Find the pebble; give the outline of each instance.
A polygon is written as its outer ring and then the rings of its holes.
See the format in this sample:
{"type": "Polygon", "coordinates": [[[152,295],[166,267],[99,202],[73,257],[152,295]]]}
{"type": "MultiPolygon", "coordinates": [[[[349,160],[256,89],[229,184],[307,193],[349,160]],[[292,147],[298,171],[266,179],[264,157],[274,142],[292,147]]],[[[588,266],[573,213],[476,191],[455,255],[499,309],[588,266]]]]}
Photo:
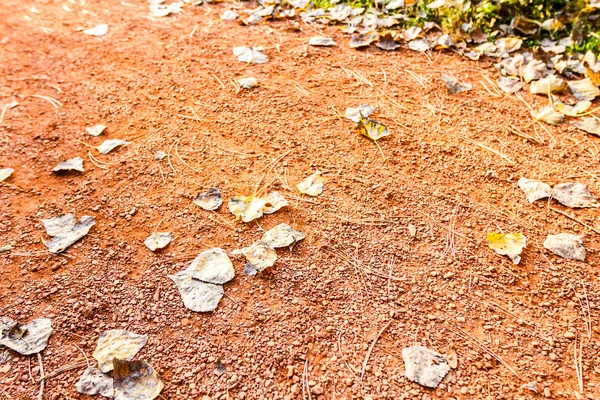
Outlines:
{"type": "Polygon", "coordinates": [[[570,339],[575,338],[576,334],[575,333],[571,331],[567,331],[564,335],[565,338],[569,338],[570,339]]]}

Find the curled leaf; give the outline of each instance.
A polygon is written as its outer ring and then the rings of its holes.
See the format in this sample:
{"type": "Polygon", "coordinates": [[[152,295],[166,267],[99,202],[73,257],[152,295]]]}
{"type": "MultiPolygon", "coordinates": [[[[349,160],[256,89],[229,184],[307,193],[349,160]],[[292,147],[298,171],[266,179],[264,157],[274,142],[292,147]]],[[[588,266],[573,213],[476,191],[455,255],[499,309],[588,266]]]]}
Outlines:
{"type": "Polygon", "coordinates": [[[53,169],[54,172],[67,171],[73,170],[77,171],[84,172],[83,163],[83,159],[80,157],[76,157],[65,161],[59,162],[53,169]]]}
{"type": "Polygon", "coordinates": [[[106,126],[101,124],[97,124],[86,128],[87,133],[92,136],[98,136],[102,133],[103,133],[106,128],[106,126]]]}
{"type": "Polygon", "coordinates": [[[379,38],[379,33],[365,33],[363,34],[353,34],[351,37],[350,48],[359,48],[368,46],[379,38]]]}
{"type": "Polygon", "coordinates": [[[565,81],[552,74],[533,82],[531,82],[530,89],[531,94],[542,94],[547,95],[548,93],[561,92],[565,89],[565,81]]]}
{"type": "Polygon", "coordinates": [[[382,37],[381,36],[376,44],[377,47],[383,50],[390,51],[397,50],[400,46],[400,44],[396,42],[391,34],[392,33],[388,33],[382,37]]]}
{"type": "Polygon", "coordinates": [[[90,366],[85,370],[76,384],[76,388],[79,393],[89,395],[95,395],[99,394],[104,397],[113,398],[114,394],[113,385],[113,378],[99,370],[96,366],[90,366]]]}
{"type": "Polygon", "coordinates": [[[563,122],[565,116],[561,113],[556,111],[553,107],[548,105],[543,107],[539,109],[532,109],[530,112],[533,118],[540,121],[550,124],[554,125],[558,125],[563,122]]]}
{"type": "Polygon", "coordinates": [[[538,80],[544,77],[548,74],[548,71],[545,63],[541,61],[536,59],[532,59],[523,69],[522,74],[523,79],[527,84],[533,80],[538,80]]]}
{"type": "Polygon", "coordinates": [[[523,234],[519,233],[504,234],[493,232],[488,234],[486,239],[488,246],[498,254],[507,256],[512,260],[514,264],[519,264],[521,259],[520,255],[527,242],[526,238],[523,234]]]}
{"type": "Polygon", "coordinates": [[[101,154],[107,154],[115,148],[119,146],[124,146],[129,144],[130,143],[123,140],[117,139],[110,139],[105,141],[100,145],[96,148],[101,154]]]}
{"type": "Polygon", "coordinates": [[[247,89],[251,89],[257,86],[258,86],[258,82],[256,78],[252,77],[247,77],[249,78],[241,78],[237,80],[237,81],[242,88],[247,89]]]}
{"type": "Polygon", "coordinates": [[[321,172],[317,170],[315,173],[306,178],[301,182],[297,184],[297,187],[300,192],[312,196],[318,196],[323,192],[324,180],[321,172]]]}
{"type": "Polygon", "coordinates": [[[99,37],[106,35],[108,32],[108,25],[106,24],[101,24],[91,28],[83,30],[84,34],[92,36],[99,37]]]}
{"type": "Polygon", "coordinates": [[[234,10],[226,10],[222,15],[221,13],[220,19],[227,21],[232,21],[238,18],[238,13],[234,10]]]}
{"type": "Polygon", "coordinates": [[[78,223],[74,214],[68,214],[50,219],[42,219],[42,220],[47,232],[52,238],[46,245],[51,253],[57,254],[63,251],[86,235],[95,223],[94,217],[88,216],[83,216],[78,223]]]}
{"type": "Polygon", "coordinates": [[[423,38],[422,39],[418,39],[408,42],[408,47],[412,50],[420,52],[425,52],[431,49],[427,40],[427,39],[423,38]]]}

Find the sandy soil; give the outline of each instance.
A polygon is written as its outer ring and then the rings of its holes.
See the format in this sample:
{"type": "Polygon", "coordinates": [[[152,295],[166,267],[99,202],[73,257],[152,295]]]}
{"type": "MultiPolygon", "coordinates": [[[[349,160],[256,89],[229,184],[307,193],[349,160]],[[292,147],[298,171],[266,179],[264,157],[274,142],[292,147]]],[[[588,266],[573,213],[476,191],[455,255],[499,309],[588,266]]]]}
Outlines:
{"type": "MultiPolygon", "coordinates": [[[[0,167],[16,169],[12,177],[0,184],[0,245],[13,244],[13,251],[0,254],[0,313],[26,322],[38,317],[51,317],[55,330],[42,357],[46,374],[91,357],[100,332],[121,327],[150,337],[139,357],[148,360],[165,378],[164,399],[302,399],[305,380],[314,399],[443,399],[600,398],[600,325],[599,246],[600,212],[590,209],[574,210],[551,204],[587,226],[549,209],[546,201],[529,204],[515,183],[521,176],[551,182],[581,181],[600,197],[600,140],[563,123],[560,127],[533,125],[526,105],[515,97],[493,95],[483,87],[484,77],[497,78],[491,60],[466,61],[451,53],[384,52],[375,48],[357,52],[348,48],[349,37],[332,28],[279,21],[249,27],[218,19],[229,3],[187,8],[183,14],[152,21],[145,1],[56,1],[8,0],[0,11],[0,106],[16,100],[20,105],[7,111],[0,126],[0,167]],[[194,313],[185,308],[169,274],[183,270],[200,251],[216,246],[229,252],[249,244],[279,222],[287,222],[308,236],[291,251],[280,251],[276,266],[255,277],[242,274],[243,258],[233,258],[237,278],[224,286],[227,295],[213,313],[194,313]],[[198,192],[219,184],[225,197],[251,194],[259,184],[283,192],[291,206],[247,225],[235,220],[224,204],[216,214],[199,209],[191,200],[198,192]],[[426,389],[405,379],[401,349],[417,342],[443,353],[453,344],[458,354],[458,366],[437,390],[426,389]],[[92,232],[60,256],[50,255],[41,240],[48,240],[40,220],[69,212],[96,218],[92,232]],[[342,116],[346,107],[367,103],[379,107],[375,118],[387,124],[393,135],[379,141],[386,161],[372,141],[359,135],[354,124],[342,116]],[[519,266],[489,250],[484,239],[489,231],[524,233],[529,242],[519,266]],[[585,262],[562,260],[542,247],[546,235],[562,232],[581,235],[589,253],[585,262]],[[295,191],[295,184],[318,169],[325,172],[325,192],[311,199],[295,191]],[[232,55],[233,46],[264,46],[269,63],[245,66],[232,55]],[[151,253],[142,241],[157,228],[172,232],[175,240],[161,252],[151,253]],[[447,71],[474,86],[471,92],[449,96],[440,74],[447,71]],[[84,158],[85,173],[56,174],[51,171],[58,161],[79,156],[84,158]],[[92,149],[110,137],[133,142],[104,156],[92,149]],[[320,33],[334,37],[340,47],[309,48],[307,39],[320,33]],[[257,77],[262,87],[238,92],[231,80],[247,76],[257,77]],[[86,36],[77,29],[108,23],[110,32],[102,38],[86,36]],[[362,380],[361,374],[370,339],[389,323],[373,348],[362,380]],[[109,126],[101,137],[87,136],[85,127],[100,123],[109,126]],[[573,350],[580,347],[583,391],[579,388],[573,350]],[[539,396],[519,386],[533,380],[539,382],[539,396]],[[217,358],[226,364],[227,372],[219,377],[213,372],[217,358]],[[529,141],[507,131],[515,127],[534,139],[529,141]],[[170,154],[160,162],[153,157],[158,149],[170,154]],[[105,164],[93,165],[88,153],[105,164]]],[[[11,354],[11,360],[0,366],[0,399],[36,399],[40,374],[37,358],[11,354]]],[[[46,380],[44,399],[84,399],[73,388],[83,369],[77,368],[46,380]]],[[[524,95],[529,104],[542,104],[545,99],[524,95]]]]}

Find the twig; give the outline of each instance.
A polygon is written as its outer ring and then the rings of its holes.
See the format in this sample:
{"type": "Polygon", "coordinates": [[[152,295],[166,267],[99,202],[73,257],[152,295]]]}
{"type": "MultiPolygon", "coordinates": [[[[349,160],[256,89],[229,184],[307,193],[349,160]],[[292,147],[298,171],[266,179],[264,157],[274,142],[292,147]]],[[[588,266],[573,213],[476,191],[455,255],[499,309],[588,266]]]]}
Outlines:
{"type": "Polygon", "coordinates": [[[378,334],[373,341],[366,354],[365,359],[363,363],[361,375],[360,379],[362,382],[365,373],[369,358],[375,346],[378,339],[385,330],[392,322],[394,320],[390,320],[381,330],[378,334]]]}
{"type": "Polygon", "coordinates": [[[395,261],[395,257],[393,254],[391,259],[388,277],[387,295],[388,297],[390,296],[391,278],[395,261]]]}
{"type": "Polygon", "coordinates": [[[68,371],[85,367],[89,366],[88,365],[86,361],[81,361],[83,362],[79,362],[65,366],[59,368],[51,373],[40,378],[38,381],[47,380],[48,380],[56,376],[68,371]]]}
{"type": "Polygon", "coordinates": [[[582,358],[582,342],[579,338],[579,353],[577,347],[577,335],[574,342],[574,365],[580,391],[582,394],[584,391],[583,381],[582,358]]]}
{"type": "Polygon", "coordinates": [[[40,353],[37,353],[40,369],[40,390],[38,396],[38,400],[42,400],[43,399],[43,395],[45,383],[45,376],[42,358],[40,353]]]}
{"type": "Polygon", "coordinates": [[[359,382],[358,378],[356,374],[347,361],[342,351],[341,342],[341,337],[342,333],[341,330],[338,334],[338,349],[342,360],[357,382],[359,382]]]}
{"type": "Polygon", "coordinates": [[[516,164],[516,162],[506,156],[498,151],[484,145],[465,136],[460,136],[471,143],[476,145],[483,149],[495,154],[499,156],[512,164],[516,164]]]}

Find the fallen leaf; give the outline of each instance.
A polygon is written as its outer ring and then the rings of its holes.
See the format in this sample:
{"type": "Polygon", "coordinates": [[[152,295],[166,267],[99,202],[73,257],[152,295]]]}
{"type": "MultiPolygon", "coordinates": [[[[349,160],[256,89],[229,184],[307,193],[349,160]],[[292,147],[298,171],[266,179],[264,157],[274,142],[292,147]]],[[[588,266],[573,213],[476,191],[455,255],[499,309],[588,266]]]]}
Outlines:
{"type": "Polygon", "coordinates": [[[101,124],[97,124],[86,128],[87,133],[92,136],[98,136],[104,132],[104,131],[107,127],[106,126],[101,124]]]}
{"type": "Polygon", "coordinates": [[[360,34],[353,34],[351,37],[351,41],[349,46],[352,48],[359,48],[368,46],[379,38],[379,33],[362,33],[360,34]]]}
{"type": "Polygon", "coordinates": [[[508,93],[515,93],[521,90],[524,84],[519,78],[511,77],[499,76],[497,83],[499,87],[503,92],[508,93]]]}
{"type": "Polygon", "coordinates": [[[263,198],[265,202],[263,209],[264,214],[272,214],[282,208],[288,206],[288,202],[287,201],[282,194],[276,191],[273,191],[263,198]]]}
{"type": "Polygon", "coordinates": [[[77,171],[84,172],[83,163],[83,159],[80,157],[76,157],[65,161],[59,162],[53,169],[54,172],[67,171],[73,170],[77,171]]]}
{"type": "Polygon", "coordinates": [[[237,57],[239,61],[247,63],[258,64],[263,64],[268,61],[268,57],[258,49],[245,47],[246,46],[238,46],[233,49],[233,54],[237,57]]]}
{"type": "Polygon", "coordinates": [[[390,135],[388,128],[383,124],[371,119],[365,117],[361,117],[358,124],[358,128],[360,133],[365,136],[375,141],[383,137],[390,135]]]}
{"type": "Polygon", "coordinates": [[[423,38],[422,39],[418,39],[408,42],[408,46],[410,50],[421,52],[425,52],[431,49],[427,40],[427,39],[423,38]]]}
{"type": "Polygon", "coordinates": [[[221,206],[222,202],[222,196],[218,185],[207,190],[206,192],[197,194],[193,201],[195,204],[205,210],[212,211],[217,210],[221,206]]]}
{"type": "Polygon", "coordinates": [[[278,257],[275,249],[259,241],[247,247],[235,251],[234,254],[240,254],[244,255],[248,262],[252,265],[251,269],[255,269],[259,272],[269,267],[273,266],[278,257]]]}
{"type": "Polygon", "coordinates": [[[113,383],[113,378],[105,374],[95,366],[90,366],[85,370],[76,384],[76,388],[79,393],[89,395],[95,395],[99,394],[105,397],[111,398],[114,396],[113,383]]]}
{"type": "Polygon", "coordinates": [[[600,95],[600,90],[593,82],[590,78],[586,78],[581,80],[567,82],[567,84],[576,99],[581,100],[586,100],[591,101],[600,95]]]}
{"type": "Polygon", "coordinates": [[[367,117],[374,113],[376,109],[376,107],[366,104],[360,106],[357,108],[352,108],[350,107],[346,108],[345,114],[346,118],[347,118],[357,123],[360,122],[361,117],[367,117]]]}
{"type": "Polygon", "coordinates": [[[297,184],[297,187],[300,192],[312,196],[319,196],[323,191],[324,184],[324,180],[321,172],[317,170],[315,173],[306,178],[301,182],[297,184]]]}
{"type": "Polygon", "coordinates": [[[401,31],[400,35],[404,40],[408,42],[417,38],[421,32],[422,28],[417,26],[413,26],[409,28],[401,31]]]}
{"type": "Polygon", "coordinates": [[[108,25],[106,24],[101,24],[91,28],[83,30],[83,33],[87,35],[95,36],[96,37],[100,37],[106,35],[108,32],[108,25]]]}
{"type": "Polygon", "coordinates": [[[561,257],[573,260],[584,261],[586,256],[586,250],[580,237],[572,234],[565,233],[561,233],[556,235],[548,235],[543,244],[546,249],[561,257]]]}
{"type": "Polygon", "coordinates": [[[403,1],[405,0],[392,0],[384,7],[388,10],[396,10],[396,9],[404,7],[405,2],[403,1]]]}
{"type": "Polygon", "coordinates": [[[530,89],[531,94],[539,94],[548,95],[548,93],[561,92],[565,89],[565,81],[553,74],[551,74],[539,80],[531,82],[530,89]]]}
{"type": "Polygon", "coordinates": [[[517,37],[507,37],[496,40],[495,44],[499,53],[510,53],[520,49],[523,41],[517,37]]]}
{"type": "Polygon", "coordinates": [[[376,44],[377,47],[383,50],[390,51],[397,50],[400,46],[400,44],[396,42],[391,34],[392,33],[387,33],[387,34],[379,38],[378,42],[376,44]]]}
{"type": "Polygon", "coordinates": [[[164,387],[163,380],[152,367],[148,362],[139,360],[133,361],[114,359],[114,390],[115,400],[151,400],[157,398],[164,387]]]}
{"type": "Polygon", "coordinates": [[[155,152],[154,156],[157,161],[159,161],[165,158],[168,155],[163,151],[160,150],[155,152]]]}
{"type": "Polygon", "coordinates": [[[473,85],[467,83],[461,82],[452,76],[448,74],[442,73],[442,78],[445,82],[448,93],[452,95],[471,90],[473,85]]]}
{"type": "Polygon", "coordinates": [[[113,363],[114,359],[124,359],[131,360],[146,344],[148,339],[148,335],[139,335],[120,328],[115,330],[109,330],[105,331],[99,336],[97,345],[92,355],[98,362],[98,367],[102,372],[106,373],[113,370],[113,363]]]}
{"type": "Polygon", "coordinates": [[[0,169],[0,182],[1,182],[5,180],[9,177],[11,176],[14,171],[14,169],[10,168],[2,168],[4,169],[0,169]]]}
{"type": "Polygon", "coordinates": [[[220,19],[227,21],[232,21],[236,19],[237,19],[238,15],[236,11],[234,10],[226,10],[222,15],[221,13],[220,19]]]}
{"type": "Polygon", "coordinates": [[[293,245],[297,242],[304,239],[306,235],[302,232],[294,229],[289,225],[284,223],[282,223],[269,230],[265,233],[260,241],[268,247],[275,248],[288,247],[293,245]]]}
{"type": "Polygon", "coordinates": [[[115,148],[122,145],[127,145],[130,143],[123,140],[117,139],[110,139],[105,141],[100,145],[96,148],[101,154],[107,154],[115,148]]]}
{"type": "MultiPolygon", "coordinates": [[[[583,100],[579,101],[573,105],[566,104],[555,100],[554,108],[566,116],[577,117],[586,112],[590,108],[592,103],[589,101],[583,100]]],[[[586,118],[579,120],[582,121],[586,119],[586,118]]],[[[597,119],[591,118],[595,121],[597,119]]],[[[577,126],[575,123],[573,125],[577,126]]]]}
{"type": "Polygon", "coordinates": [[[588,133],[593,135],[600,136],[600,121],[594,117],[585,117],[572,122],[572,125],[588,133]]]}
{"type": "Polygon", "coordinates": [[[562,183],[554,186],[552,190],[552,197],[565,206],[575,208],[583,208],[600,207],[600,203],[593,197],[585,185],[573,182],[571,183],[562,183]]]}
{"type": "Polygon", "coordinates": [[[179,274],[173,275],[168,275],[168,277],[174,281],[182,298],[185,307],[196,312],[209,312],[215,310],[224,294],[223,286],[204,282],[194,279],[190,276],[180,272],[179,274]]]}
{"type": "Polygon", "coordinates": [[[437,49],[449,49],[455,46],[455,44],[452,38],[449,34],[444,34],[438,38],[436,42],[435,47],[437,49]]]}
{"type": "Polygon", "coordinates": [[[243,267],[243,271],[245,275],[251,276],[255,276],[258,272],[255,266],[251,262],[247,262],[243,267]]]}
{"type": "Polygon", "coordinates": [[[551,197],[550,196],[552,192],[552,188],[547,184],[539,181],[531,180],[523,177],[518,180],[518,185],[526,195],[528,202],[533,203],[539,199],[551,197]]]}
{"type": "Polygon", "coordinates": [[[316,37],[311,37],[309,41],[309,45],[316,46],[335,46],[336,42],[332,39],[327,37],[315,36],[316,37]]]}
{"type": "Polygon", "coordinates": [[[165,247],[170,243],[172,238],[171,233],[167,232],[153,232],[149,237],[145,239],[144,244],[152,251],[156,251],[157,249],[161,249],[165,247]]]}
{"type": "Polygon", "coordinates": [[[512,260],[514,264],[519,264],[521,259],[520,255],[527,242],[526,238],[523,234],[519,233],[504,234],[493,232],[488,234],[486,239],[488,246],[498,254],[501,255],[506,255],[512,260]]]}
{"type": "Polygon", "coordinates": [[[548,70],[546,65],[544,62],[537,59],[533,59],[523,68],[522,73],[523,80],[528,83],[534,80],[538,80],[544,78],[548,74],[548,70]]]}
{"type": "Polygon", "coordinates": [[[223,284],[233,279],[236,274],[231,261],[225,251],[219,248],[212,248],[201,253],[195,258],[186,270],[182,271],[182,274],[190,276],[195,279],[208,283],[217,284],[223,284]]]}
{"type": "Polygon", "coordinates": [[[49,236],[53,237],[46,245],[51,253],[57,254],[63,251],[70,246],[86,235],[95,223],[94,217],[88,216],[83,216],[80,221],[76,224],[76,217],[72,214],[68,214],[50,219],[41,219],[49,236]]]}
{"type": "Polygon", "coordinates": [[[184,3],[180,1],[175,2],[167,5],[161,4],[164,2],[160,0],[152,0],[150,6],[150,15],[153,17],[165,17],[171,14],[177,14],[183,12],[184,3]]]}
{"type": "Polygon", "coordinates": [[[38,318],[27,324],[22,324],[8,317],[0,317],[0,346],[4,346],[13,350],[23,355],[29,355],[39,353],[45,349],[48,343],[49,338],[53,330],[51,320],[46,318],[38,318]]]}
{"type": "Polygon", "coordinates": [[[517,15],[511,22],[511,27],[517,30],[526,35],[532,36],[536,34],[539,30],[541,26],[540,22],[527,18],[521,15],[517,15]]]}
{"type": "Polygon", "coordinates": [[[352,11],[352,7],[347,4],[343,3],[338,3],[340,4],[337,4],[329,10],[329,16],[331,20],[340,21],[342,21],[351,15],[352,11]]]}
{"type": "Polygon", "coordinates": [[[422,346],[413,346],[402,349],[402,355],[405,365],[405,375],[409,380],[426,387],[435,389],[450,370],[450,368],[445,357],[441,354],[422,346]]]}
{"type": "Polygon", "coordinates": [[[256,78],[252,77],[249,77],[245,78],[241,78],[237,80],[237,81],[242,88],[247,89],[251,89],[257,86],[258,86],[258,82],[256,78]]]}
{"type": "Polygon", "coordinates": [[[248,196],[233,196],[228,205],[230,212],[240,219],[244,222],[249,222],[259,218],[263,215],[266,202],[265,200],[258,197],[248,196]]]}
{"type": "Polygon", "coordinates": [[[558,125],[562,123],[564,119],[563,113],[557,112],[552,106],[548,105],[538,109],[531,109],[530,112],[531,115],[534,119],[554,125],[558,125]]]}

